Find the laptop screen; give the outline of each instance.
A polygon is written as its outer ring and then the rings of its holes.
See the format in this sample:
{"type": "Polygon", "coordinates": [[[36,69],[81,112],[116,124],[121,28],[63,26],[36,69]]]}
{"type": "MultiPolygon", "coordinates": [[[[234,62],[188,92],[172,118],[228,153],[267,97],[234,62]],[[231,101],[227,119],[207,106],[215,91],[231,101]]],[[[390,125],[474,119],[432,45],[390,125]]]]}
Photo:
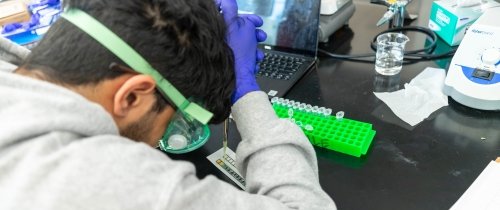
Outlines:
{"type": "Polygon", "coordinates": [[[268,39],[264,42],[265,48],[272,48],[278,50],[302,54],[315,57],[317,49],[319,21],[320,0],[237,0],[240,14],[256,14],[263,18],[265,24],[260,28],[268,34],[268,39]]]}

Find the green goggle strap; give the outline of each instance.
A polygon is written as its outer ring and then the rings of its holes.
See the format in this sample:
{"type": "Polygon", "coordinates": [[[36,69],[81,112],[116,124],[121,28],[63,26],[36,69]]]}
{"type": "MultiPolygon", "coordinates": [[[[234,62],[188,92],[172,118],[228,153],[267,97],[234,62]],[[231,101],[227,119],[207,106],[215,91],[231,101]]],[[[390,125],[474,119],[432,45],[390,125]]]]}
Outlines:
{"type": "Polygon", "coordinates": [[[64,12],[61,16],[73,24],[92,37],[137,72],[142,74],[151,76],[156,82],[159,88],[178,108],[203,124],[207,124],[210,119],[212,118],[213,114],[199,105],[186,99],[176,88],[157,71],[138,53],[119,37],[105,26],[88,14],[78,9],[72,8],[64,12]]]}

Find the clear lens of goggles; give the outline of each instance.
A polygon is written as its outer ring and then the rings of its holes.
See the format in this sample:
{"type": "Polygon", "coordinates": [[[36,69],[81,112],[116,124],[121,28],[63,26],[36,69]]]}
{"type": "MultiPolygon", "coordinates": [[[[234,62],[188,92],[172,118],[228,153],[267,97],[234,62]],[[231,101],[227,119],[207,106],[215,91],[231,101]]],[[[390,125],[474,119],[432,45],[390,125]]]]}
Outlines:
{"type": "Polygon", "coordinates": [[[181,111],[177,111],[170,122],[167,128],[163,137],[159,142],[159,148],[164,151],[170,153],[178,154],[185,153],[192,151],[204,145],[208,140],[210,135],[210,131],[207,125],[202,124],[185,113],[181,111]]]}

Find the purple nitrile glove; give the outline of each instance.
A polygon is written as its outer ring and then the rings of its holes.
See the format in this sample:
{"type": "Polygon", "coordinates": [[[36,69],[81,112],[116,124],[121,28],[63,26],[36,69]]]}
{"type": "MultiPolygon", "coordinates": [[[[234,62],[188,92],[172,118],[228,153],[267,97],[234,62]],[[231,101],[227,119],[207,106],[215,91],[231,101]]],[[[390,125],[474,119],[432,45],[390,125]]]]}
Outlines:
{"type": "Polygon", "coordinates": [[[7,33],[11,32],[20,28],[22,28],[23,25],[19,23],[11,23],[13,24],[8,24],[4,25],[2,32],[3,33],[7,33]]]}
{"type": "Polygon", "coordinates": [[[257,62],[261,61],[264,57],[263,52],[257,48],[257,43],[264,41],[267,37],[266,33],[259,29],[256,28],[262,26],[263,22],[259,16],[255,15],[238,15],[238,10],[236,0],[216,0],[216,4],[220,9],[228,28],[227,41],[233,52],[235,60],[236,85],[236,89],[232,97],[232,101],[233,105],[239,98],[250,92],[260,90],[260,89],[256,81],[255,75],[258,70],[257,62]]]}

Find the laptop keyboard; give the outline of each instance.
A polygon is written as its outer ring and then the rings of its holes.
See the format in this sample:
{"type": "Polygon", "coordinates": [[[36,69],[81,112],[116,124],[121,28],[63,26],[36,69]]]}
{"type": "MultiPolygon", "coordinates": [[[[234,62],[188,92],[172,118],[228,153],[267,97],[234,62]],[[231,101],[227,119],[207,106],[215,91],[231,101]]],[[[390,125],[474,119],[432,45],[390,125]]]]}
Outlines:
{"type": "Polygon", "coordinates": [[[260,70],[257,74],[257,76],[261,76],[281,80],[288,80],[298,71],[300,66],[305,62],[305,59],[285,55],[270,53],[266,52],[264,60],[258,64],[260,66],[260,70]]]}

